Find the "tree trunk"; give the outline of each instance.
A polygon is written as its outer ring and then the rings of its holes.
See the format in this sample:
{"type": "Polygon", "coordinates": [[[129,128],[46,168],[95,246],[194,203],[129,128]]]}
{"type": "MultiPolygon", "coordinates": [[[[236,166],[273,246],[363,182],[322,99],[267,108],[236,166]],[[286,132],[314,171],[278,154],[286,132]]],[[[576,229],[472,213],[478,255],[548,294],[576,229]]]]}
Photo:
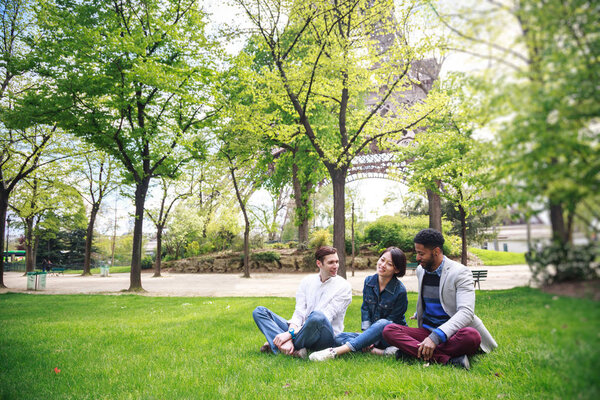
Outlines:
{"type": "Polygon", "coordinates": [[[33,241],[33,217],[25,218],[25,236],[26,258],[26,272],[33,272],[35,268],[34,260],[33,241]]]}
{"type": "Polygon", "coordinates": [[[310,195],[303,196],[304,193],[308,194],[308,192],[311,188],[310,182],[306,184],[305,192],[298,176],[298,166],[294,163],[292,167],[293,177],[293,183],[294,197],[296,209],[296,223],[298,227],[298,241],[299,245],[308,245],[309,219],[308,217],[310,204],[310,195]]]}
{"type": "Polygon", "coordinates": [[[245,207],[242,208],[245,222],[244,237],[244,261],[243,259],[244,267],[244,275],[245,279],[250,277],[249,264],[249,236],[250,226],[248,218],[246,212],[245,207]]]}
{"type": "Polygon", "coordinates": [[[346,258],[345,249],[345,181],[347,174],[347,167],[337,168],[332,166],[328,166],[333,187],[334,207],[334,232],[333,245],[338,250],[339,266],[338,274],[346,280],[346,267],[345,262],[346,258]]]}
{"type": "Polygon", "coordinates": [[[442,221],[441,200],[440,196],[432,190],[427,189],[428,204],[429,214],[429,228],[442,232],[442,221]]]}
{"type": "Polygon", "coordinates": [[[462,244],[461,251],[461,263],[466,266],[468,261],[467,240],[467,231],[466,214],[463,207],[459,205],[459,211],[461,227],[461,240],[462,244]]]}
{"type": "Polygon", "coordinates": [[[236,193],[237,198],[244,217],[245,224],[244,235],[244,253],[243,258],[244,278],[250,278],[249,265],[249,235],[250,225],[246,209],[235,175],[235,168],[230,168],[230,171],[236,193]]]}
{"type": "Polygon", "coordinates": [[[4,258],[3,254],[6,246],[5,241],[6,218],[8,206],[8,194],[0,189],[0,253],[2,253],[2,257],[0,257],[0,288],[6,288],[6,287],[3,281],[4,273],[4,258]]]}
{"type": "Polygon", "coordinates": [[[563,208],[561,203],[554,203],[550,199],[550,216],[552,228],[552,236],[554,241],[558,241],[559,243],[564,244],[568,243],[568,233],[565,225],[563,213],[563,208]]]}
{"type": "Polygon", "coordinates": [[[39,237],[38,235],[34,235],[33,256],[33,261],[34,269],[37,264],[37,259],[39,244],[39,237]]]}
{"type": "Polygon", "coordinates": [[[95,221],[99,209],[100,203],[94,203],[91,210],[90,217],[87,228],[86,235],[85,249],[83,271],[82,276],[91,275],[91,258],[93,238],[93,233],[95,221]]]}
{"type": "Polygon", "coordinates": [[[133,239],[133,243],[130,278],[130,286],[128,291],[143,291],[141,280],[141,259],[142,253],[144,206],[150,180],[150,177],[145,177],[141,182],[137,183],[135,194],[135,215],[133,239]]]}
{"type": "Polygon", "coordinates": [[[355,214],[354,201],[352,204],[352,209],[351,230],[351,241],[352,257],[351,261],[352,277],[356,276],[355,275],[355,241],[354,220],[355,214]]]}
{"type": "Polygon", "coordinates": [[[155,268],[155,272],[153,276],[154,277],[159,277],[161,276],[161,272],[162,250],[162,237],[163,229],[164,229],[163,225],[159,224],[157,227],[157,244],[156,251],[155,268]]]}

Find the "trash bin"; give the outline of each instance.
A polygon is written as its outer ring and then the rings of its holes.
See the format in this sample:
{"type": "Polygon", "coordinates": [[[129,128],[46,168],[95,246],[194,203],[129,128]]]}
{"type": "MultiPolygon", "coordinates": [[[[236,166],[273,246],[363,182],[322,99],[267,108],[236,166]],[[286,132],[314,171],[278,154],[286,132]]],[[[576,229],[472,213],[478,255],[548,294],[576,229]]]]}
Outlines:
{"type": "Polygon", "coordinates": [[[37,286],[36,290],[46,289],[46,282],[47,272],[39,272],[37,276],[38,278],[37,286]]]}
{"type": "Polygon", "coordinates": [[[27,290],[35,290],[36,276],[37,278],[36,272],[27,272],[27,290]]]}
{"type": "Polygon", "coordinates": [[[27,272],[27,290],[38,290],[45,289],[46,285],[46,280],[47,272],[27,272]]]}
{"type": "Polygon", "coordinates": [[[100,266],[100,276],[103,277],[108,277],[109,275],[109,267],[105,265],[101,265],[103,266],[100,266]]]}

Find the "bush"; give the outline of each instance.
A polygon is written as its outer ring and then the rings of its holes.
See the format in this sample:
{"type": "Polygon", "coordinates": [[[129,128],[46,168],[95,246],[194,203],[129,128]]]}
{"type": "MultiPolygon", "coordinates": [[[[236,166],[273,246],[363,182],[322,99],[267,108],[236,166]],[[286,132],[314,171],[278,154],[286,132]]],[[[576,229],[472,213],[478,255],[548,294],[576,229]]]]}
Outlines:
{"type": "Polygon", "coordinates": [[[265,244],[263,235],[257,234],[251,234],[249,238],[249,247],[255,249],[263,248],[265,244]]]}
{"type": "Polygon", "coordinates": [[[594,244],[579,246],[554,242],[548,245],[542,246],[525,253],[525,257],[533,274],[533,279],[542,284],[550,284],[558,282],[593,279],[598,277],[598,263],[596,259],[599,255],[598,250],[594,244]]]}
{"type": "MultiPolygon", "coordinates": [[[[346,254],[352,254],[352,240],[351,235],[347,235],[345,239],[345,248],[346,254]]],[[[360,247],[363,243],[362,239],[359,234],[358,236],[355,232],[355,253],[357,256],[360,252],[360,247]]]]}
{"type": "Polygon", "coordinates": [[[443,251],[445,255],[450,256],[460,256],[462,251],[462,246],[461,237],[454,235],[444,235],[445,243],[444,241],[443,251]]]}
{"type": "Polygon", "coordinates": [[[310,248],[317,248],[323,246],[332,246],[332,237],[328,230],[320,229],[321,230],[316,230],[311,233],[309,243],[310,248]]]}
{"type": "Polygon", "coordinates": [[[291,241],[287,242],[287,247],[290,248],[297,248],[298,246],[298,242],[294,241],[291,241]]]}
{"type": "Polygon", "coordinates": [[[146,255],[148,256],[144,256],[141,261],[141,269],[149,269],[153,268],[155,259],[155,257],[150,255],[146,255]]]}
{"type": "Polygon", "coordinates": [[[209,242],[203,242],[199,247],[199,254],[204,254],[213,252],[215,249],[215,247],[213,243],[209,242]]]}
{"type": "Polygon", "coordinates": [[[278,252],[270,251],[264,251],[266,252],[261,252],[251,253],[250,258],[252,261],[263,262],[270,262],[279,261],[280,259],[280,255],[278,252]]]}
{"type": "MultiPolygon", "coordinates": [[[[375,244],[369,248],[374,252],[378,253],[390,246],[396,246],[405,252],[410,252],[414,251],[414,237],[420,231],[429,227],[429,216],[384,216],[366,226],[363,242],[375,244]]],[[[444,234],[445,242],[443,250],[445,255],[452,256],[460,255],[461,249],[460,237],[454,235],[444,234]]],[[[447,221],[443,221],[442,226],[443,232],[450,232],[451,224],[447,221]]]]}
{"type": "Polygon", "coordinates": [[[185,256],[187,257],[191,257],[198,256],[200,253],[200,246],[198,242],[196,241],[192,241],[192,242],[186,245],[185,248],[185,256]]]}
{"type": "Polygon", "coordinates": [[[279,242],[275,242],[275,243],[270,244],[270,247],[274,249],[284,249],[288,248],[288,245],[279,242]]]}

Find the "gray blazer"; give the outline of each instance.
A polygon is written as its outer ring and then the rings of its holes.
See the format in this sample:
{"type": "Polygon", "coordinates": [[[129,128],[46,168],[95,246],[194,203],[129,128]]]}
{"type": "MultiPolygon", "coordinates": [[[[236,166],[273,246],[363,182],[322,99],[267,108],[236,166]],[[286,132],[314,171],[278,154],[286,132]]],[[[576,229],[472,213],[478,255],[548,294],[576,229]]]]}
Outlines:
{"type": "MultiPolygon", "coordinates": [[[[447,322],[438,327],[446,334],[448,339],[452,336],[460,329],[466,327],[471,327],[476,329],[480,334],[482,339],[480,347],[486,353],[491,351],[498,346],[497,344],[480,319],[474,314],[475,302],[475,291],[473,281],[472,272],[465,266],[446,257],[440,280],[440,300],[444,311],[451,317],[447,322]]],[[[419,265],[416,271],[418,281],[419,295],[417,303],[417,316],[418,326],[422,327],[423,314],[424,310],[421,295],[422,280],[425,272],[423,268],[419,265]]]]}

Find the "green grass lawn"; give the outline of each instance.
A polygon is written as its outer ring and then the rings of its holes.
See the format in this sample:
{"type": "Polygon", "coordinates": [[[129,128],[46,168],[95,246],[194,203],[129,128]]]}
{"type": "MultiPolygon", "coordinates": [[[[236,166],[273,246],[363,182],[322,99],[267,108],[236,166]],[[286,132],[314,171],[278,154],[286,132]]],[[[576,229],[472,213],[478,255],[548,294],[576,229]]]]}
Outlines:
{"type": "Polygon", "coordinates": [[[523,264],[527,264],[523,253],[505,252],[489,250],[474,248],[469,248],[468,251],[474,254],[480,258],[484,265],[489,266],[512,265],[523,264]]]}
{"type": "MultiPolygon", "coordinates": [[[[600,307],[591,300],[552,297],[535,289],[519,288],[504,291],[477,291],[477,312],[499,343],[499,348],[491,354],[474,356],[471,372],[434,364],[426,368],[421,362],[404,363],[360,353],[321,363],[259,353],[258,349],[264,342],[250,315],[255,306],[265,305],[286,318],[293,313],[294,300],[289,298],[178,298],[137,296],[0,294],[0,399],[255,399],[325,398],[486,399],[600,399],[600,307]]],[[[355,297],[346,316],[346,330],[359,330],[361,298],[355,297]]],[[[414,310],[416,294],[409,293],[409,314],[414,310]]]]}

